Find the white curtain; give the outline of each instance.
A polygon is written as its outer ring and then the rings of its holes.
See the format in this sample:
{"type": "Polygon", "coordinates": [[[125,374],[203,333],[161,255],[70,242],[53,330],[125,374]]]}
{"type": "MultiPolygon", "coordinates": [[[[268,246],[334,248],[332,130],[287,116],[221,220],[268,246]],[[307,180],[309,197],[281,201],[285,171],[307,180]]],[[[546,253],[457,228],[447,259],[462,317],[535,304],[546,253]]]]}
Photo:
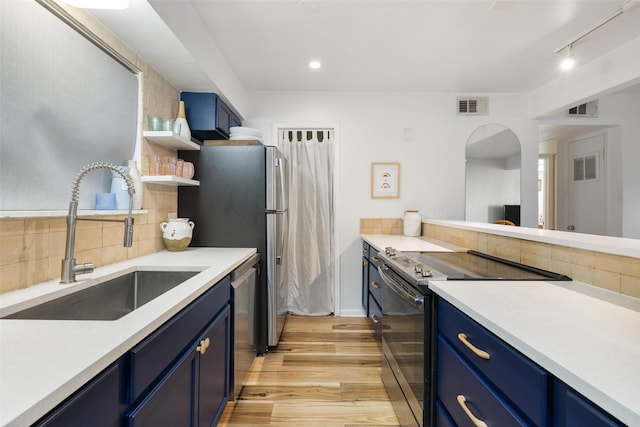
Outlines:
{"type": "Polygon", "coordinates": [[[287,244],[285,248],[283,271],[285,289],[280,290],[284,298],[287,310],[295,314],[304,315],[326,315],[334,312],[334,279],[333,208],[332,203],[333,181],[333,130],[280,130],[279,147],[288,163],[289,202],[287,244]]]}

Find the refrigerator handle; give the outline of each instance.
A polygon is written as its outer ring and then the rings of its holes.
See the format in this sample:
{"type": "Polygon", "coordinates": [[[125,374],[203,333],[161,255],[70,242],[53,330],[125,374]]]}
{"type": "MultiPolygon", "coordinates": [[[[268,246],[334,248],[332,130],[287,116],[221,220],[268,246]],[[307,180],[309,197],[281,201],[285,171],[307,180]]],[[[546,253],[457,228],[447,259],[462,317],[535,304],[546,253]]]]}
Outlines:
{"type": "Polygon", "coordinates": [[[281,206],[276,206],[276,209],[287,209],[288,205],[286,198],[287,196],[285,192],[285,180],[284,169],[282,160],[279,156],[276,160],[276,166],[278,169],[280,180],[280,200],[281,206]]]}

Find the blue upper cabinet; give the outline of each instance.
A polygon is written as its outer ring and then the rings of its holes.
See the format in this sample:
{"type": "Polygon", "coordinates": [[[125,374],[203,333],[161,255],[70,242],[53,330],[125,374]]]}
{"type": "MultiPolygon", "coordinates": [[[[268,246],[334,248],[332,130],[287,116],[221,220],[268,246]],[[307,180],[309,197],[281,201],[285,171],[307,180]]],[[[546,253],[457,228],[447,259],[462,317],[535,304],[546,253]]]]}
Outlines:
{"type": "Polygon", "coordinates": [[[230,134],[230,127],[238,126],[242,125],[240,119],[223,101],[219,96],[214,93],[190,92],[181,92],[181,99],[185,104],[185,112],[187,121],[193,138],[200,141],[209,140],[213,140],[228,139],[230,134]]]}

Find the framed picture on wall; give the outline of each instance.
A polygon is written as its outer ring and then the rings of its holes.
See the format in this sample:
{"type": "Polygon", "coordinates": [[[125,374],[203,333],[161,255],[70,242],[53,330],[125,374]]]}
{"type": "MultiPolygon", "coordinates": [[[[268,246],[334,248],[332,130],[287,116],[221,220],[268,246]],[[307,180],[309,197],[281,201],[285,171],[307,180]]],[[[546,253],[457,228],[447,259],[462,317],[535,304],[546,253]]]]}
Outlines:
{"type": "Polygon", "coordinates": [[[372,163],[371,170],[371,198],[399,198],[400,190],[400,163],[395,163],[372,163]]]}

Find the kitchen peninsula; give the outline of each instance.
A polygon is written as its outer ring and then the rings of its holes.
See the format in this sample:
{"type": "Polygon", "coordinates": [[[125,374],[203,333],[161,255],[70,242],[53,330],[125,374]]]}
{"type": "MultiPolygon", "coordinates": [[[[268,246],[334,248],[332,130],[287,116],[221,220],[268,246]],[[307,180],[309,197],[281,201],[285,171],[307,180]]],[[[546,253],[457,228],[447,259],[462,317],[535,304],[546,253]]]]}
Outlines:
{"type": "Polygon", "coordinates": [[[396,243],[406,251],[422,250],[426,242],[440,241],[472,249],[568,275],[574,273],[595,281],[596,287],[574,277],[572,282],[464,281],[432,281],[429,286],[433,292],[541,367],[560,383],[564,383],[626,425],[640,425],[640,404],[637,393],[640,376],[637,366],[637,356],[640,352],[640,299],[620,293],[623,289],[628,295],[638,291],[631,285],[640,257],[640,242],[630,239],[604,238],[600,236],[569,235],[565,233],[455,221],[424,220],[423,225],[423,238],[373,234],[362,234],[363,241],[381,251],[391,243],[396,243]],[[620,285],[615,293],[609,288],[615,274],[609,271],[617,268],[620,285]],[[597,282],[604,276],[609,282],[597,282]]]}
{"type": "Polygon", "coordinates": [[[2,379],[0,389],[0,426],[30,425],[44,415],[191,303],[212,288],[257,251],[250,248],[190,248],[182,252],[163,251],[99,268],[93,273],[84,275],[79,283],[61,286],[57,279],[17,291],[3,294],[0,309],[1,316],[12,313],[35,301],[44,302],[56,295],[88,286],[97,280],[131,270],[195,271],[199,273],[120,319],[112,321],[36,320],[0,319],[0,375],[2,379]]]}

